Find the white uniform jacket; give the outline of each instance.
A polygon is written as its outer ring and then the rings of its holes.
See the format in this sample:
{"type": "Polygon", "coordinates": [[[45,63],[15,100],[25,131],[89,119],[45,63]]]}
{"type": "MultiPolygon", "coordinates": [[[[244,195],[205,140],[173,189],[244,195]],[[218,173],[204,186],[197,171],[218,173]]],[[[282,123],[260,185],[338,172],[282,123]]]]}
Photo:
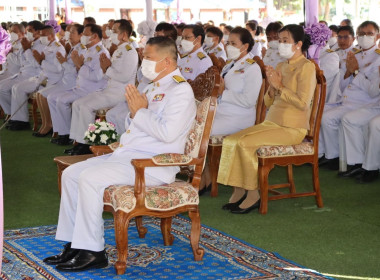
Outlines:
{"type": "Polygon", "coordinates": [[[337,53],[327,47],[329,46],[327,45],[321,50],[319,59],[320,63],[320,67],[326,79],[327,90],[326,95],[326,103],[334,103],[341,100],[340,80],[339,57],[337,53]]]}
{"type": "Polygon", "coordinates": [[[207,54],[214,54],[218,59],[219,57],[222,58],[225,62],[227,59],[227,57],[226,52],[222,43],[221,42],[213,48],[204,49],[207,54]]]}
{"type": "Polygon", "coordinates": [[[201,46],[199,49],[198,49],[194,52],[184,56],[178,61],[178,66],[183,76],[186,80],[191,79],[189,80],[193,80],[200,74],[206,72],[207,69],[213,65],[211,60],[201,46]]]}

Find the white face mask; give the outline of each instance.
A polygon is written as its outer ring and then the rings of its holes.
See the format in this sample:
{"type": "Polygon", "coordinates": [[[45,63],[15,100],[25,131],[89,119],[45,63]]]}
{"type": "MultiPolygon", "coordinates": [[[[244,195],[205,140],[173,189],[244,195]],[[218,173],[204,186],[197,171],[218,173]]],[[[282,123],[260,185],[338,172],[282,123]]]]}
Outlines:
{"type": "Polygon", "coordinates": [[[357,39],[359,46],[363,49],[369,49],[374,46],[376,42],[375,41],[375,36],[369,36],[365,35],[363,36],[358,36],[357,39]]]}
{"type": "Polygon", "coordinates": [[[46,46],[49,45],[50,42],[49,41],[47,36],[40,36],[40,38],[39,38],[42,44],[46,46]]]}
{"type": "Polygon", "coordinates": [[[279,45],[279,41],[278,40],[275,40],[268,42],[268,47],[272,49],[278,49],[279,45]]]}
{"type": "Polygon", "coordinates": [[[69,39],[70,35],[70,31],[65,31],[65,34],[64,38],[67,42],[69,39]]]}
{"type": "Polygon", "coordinates": [[[286,59],[290,59],[296,53],[292,49],[293,44],[287,43],[279,43],[279,44],[278,48],[280,56],[286,59]]]}
{"type": "Polygon", "coordinates": [[[163,71],[165,70],[165,69],[160,72],[156,72],[156,65],[157,63],[162,61],[163,59],[159,61],[153,61],[145,59],[143,59],[141,65],[141,70],[143,75],[148,79],[152,81],[152,80],[156,79],[159,74],[163,71]]]}
{"type": "Polygon", "coordinates": [[[111,37],[113,33],[113,31],[108,28],[107,28],[105,32],[105,33],[107,37],[111,37]]]}
{"type": "Polygon", "coordinates": [[[116,33],[112,33],[110,37],[113,44],[118,45],[119,45],[120,42],[118,38],[118,34],[116,33]]]}
{"type": "Polygon", "coordinates": [[[10,39],[11,43],[12,43],[18,40],[19,39],[18,34],[17,34],[13,32],[11,32],[10,35],[10,39]]]}
{"type": "Polygon", "coordinates": [[[179,46],[181,44],[182,36],[178,36],[176,40],[176,45],[179,46]]]}
{"type": "Polygon", "coordinates": [[[195,41],[181,40],[181,45],[182,53],[185,54],[189,53],[193,50],[194,46],[193,42],[195,41]]]}
{"type": "Polygon", "coordinates": [[[223,37],[224,43],[228,43],[227,42],[229,38],[229,35],[228,34],[224,34],[223,37]]]}
{"type": "Polygon", "coordinates": [[[330,47],[336,44],[337,42],[337,37],[330,37],[328,41],[329,42],[327,42],[330,47]]]}
{"type": "Polygon", "coordinates": [[[211,37],[206,36],[204,42],[205,47],[208,48],[212,47],[214,43],[213,40],[213,38],[211,37]]]}
{"type": "Polygon", "coordinates": [[[229,45],[226,47],[227,57],[229,59],[234,60],[238,59],[241,53],[240,49],[236,47],[229,45]]]}
{"type": "Polygon", "coordinates": [[[32,33],[28,31],[26,34],[26,38],[31,42],[35,40],[34,39],[33,33],[32,33]]]}
{"type": "Polygon", "coordinates": [[[88,36],[82,35],[81,40],[80,40],[82,45],[87,46],[90,42],[90,37],[92,36],[88,36]]]}

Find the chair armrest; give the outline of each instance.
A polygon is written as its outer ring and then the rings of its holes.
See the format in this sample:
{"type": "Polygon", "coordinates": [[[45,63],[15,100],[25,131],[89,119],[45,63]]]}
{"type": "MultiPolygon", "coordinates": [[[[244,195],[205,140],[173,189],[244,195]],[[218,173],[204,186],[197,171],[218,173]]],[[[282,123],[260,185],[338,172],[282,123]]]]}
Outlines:
{"type": "Polygon", "coordinates": [[[203,159],[197,158],[193,158],[187,155],[171,153],[167,153],[169,154],[163,154],[157,155],[152,158],[148,159],[135,159],[131,160],[131,164],[136,168],[140,169],[144,169],[146,167],[150,167],[173,166],[186,166],[195,165],[203,163],[203,159]]]}
{"type": "Polygon", "coordinates": [[[97,156],[98,156],[111,153],[120,146],[119,142],[116,142],[109,145],[104,145],[90,146],[90,149],[93,154],[97,156]]]}

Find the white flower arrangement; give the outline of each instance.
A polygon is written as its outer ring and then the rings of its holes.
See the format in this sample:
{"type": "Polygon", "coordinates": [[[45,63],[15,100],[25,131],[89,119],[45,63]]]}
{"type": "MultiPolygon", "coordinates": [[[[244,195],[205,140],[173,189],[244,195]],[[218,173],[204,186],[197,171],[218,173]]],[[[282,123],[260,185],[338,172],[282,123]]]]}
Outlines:
{"type": "Polygon", "coordinates": [[[109,122],[99,120],[98,118],[95,122],[96,123],[91,123],[88,128],[84,135],[84,139],[89,143],[87,144],[96,145],[108,145],[114,142],[116,142],[117,137],[117,133],[114,124],[109,122]]]}

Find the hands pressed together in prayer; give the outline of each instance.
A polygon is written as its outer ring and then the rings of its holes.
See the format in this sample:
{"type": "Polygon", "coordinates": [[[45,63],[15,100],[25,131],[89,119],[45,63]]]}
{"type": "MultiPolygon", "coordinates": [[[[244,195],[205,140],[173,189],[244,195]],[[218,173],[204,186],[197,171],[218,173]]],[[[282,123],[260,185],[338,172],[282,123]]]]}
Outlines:
{"type": "Polygon", "coordinates": [[[73,52],[72,50],[71,57],[73,62],[77,69],[78,71],[80,68],[84,63],[84,56],[82,55],[79,56],[79,55],[78,51],[74,50],[73,52]]]}
{"type": "Polygon", "coordinates": [[[67,55],[63,56],[60,52],[57,52],[56,55],[56,57],[60,64],[64,64],[62,63],[67,62],[67,55]]]}
{"type": "Polygon", "coordinates": [[[359,70],[359,67],[358,62],[356,58],[354,53],[352,52],[348,52],[346,62],[346,69],[347,69],[345,77],[346,78],[351,75],[357,70],[359,70]]]}
{"type": "Polygon", "coordinates": [[[32,52],[34,57],[39,64],[41,64],[44,59],[45,59],[45,55],[44,52],[39,53],[37,50],[33,50],[32,52]]]}
{"type": "Polygon", "coordinates": [[[144,108],[148,108],[148,100],[145,94],[140,94],[140,93],[134,85],[130,84],[125,87],[126,92],[125,95],[130,111],[130,118],[134,118],[134,117],[138,110],[144,108]]]}
{"type": "Polygon", "coordinates": [[[111,65],[112,64],[110,59],[107,57],[105,53],[101,53],[99,58],[100,62],[100,66],[102,69],[104,74],[107,70],[111,65]]]}
{"type": "MultiPolygon", "coordinates": [[[[281,72],[276,70],[271,66],[265,66],[265,68],[267,79],[271,87],[272,87],[277,90],[282,88],[283,87],[282,82],[282,76],[281,72]]],[[[272,97],[273,91],[269,91],[270,96],[272,97]]]]}

